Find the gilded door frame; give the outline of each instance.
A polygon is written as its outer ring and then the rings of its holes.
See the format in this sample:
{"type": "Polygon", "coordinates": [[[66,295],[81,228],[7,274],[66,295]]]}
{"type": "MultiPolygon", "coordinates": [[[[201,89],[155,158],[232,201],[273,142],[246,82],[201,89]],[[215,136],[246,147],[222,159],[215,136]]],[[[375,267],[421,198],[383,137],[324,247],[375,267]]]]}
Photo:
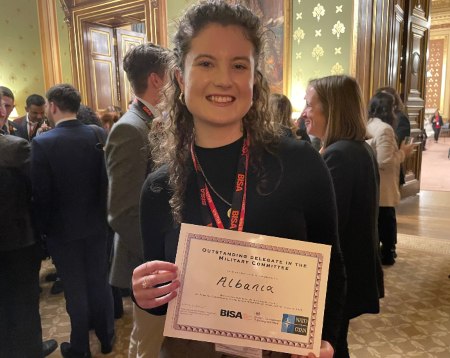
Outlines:
{"type": "Polygon", "coordinates": [[[41,52],[44,74],[44,85],[47,90],[54,85],[62,82],[62,70],[61,65],[57,18],[56,11],[56,2],[52,0],[37,0],[37,4],[38,12],[40,41],[42,50],[41,52]]]}
{"type": "Polygon", "coordinates": [[[90,4],[83,5],[70,9],[67,7],[65,2],[61,0],[61,4],[66,15],[65,22],[69,25],[70,48],[72,64],[74,86],[78,88],[82,96],[83,102],[88,103],[87,92],[87,80],[84,55],[82,22],[90,22],[95,23],[97,19],[109,14],[113,15],[118,12],[122,14],[132,12],[143,8],[145,15],[145,24],[147,37],[147,41],[163,46],[167,46],[167,28],[166,5],[165,0],[113,0],[90,4]]]}

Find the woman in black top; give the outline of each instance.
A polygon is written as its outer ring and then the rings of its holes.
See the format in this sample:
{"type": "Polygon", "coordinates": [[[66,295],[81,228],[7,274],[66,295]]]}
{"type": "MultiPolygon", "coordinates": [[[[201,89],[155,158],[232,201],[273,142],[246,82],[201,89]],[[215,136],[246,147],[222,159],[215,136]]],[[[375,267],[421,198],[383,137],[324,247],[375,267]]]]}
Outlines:
{"type": "MultiPolygon", "coordinates": [[[[153,314],[161,315],[166,313],[166,303],[174,298],[179,284],[174,264],[181,222],[203,225],[209,225],[234,229],[227,214],[230,208],[239,210],[239,219],[245,219],[239,229],[244,231],[332,245],[329,279],[322,339],[321,357],[332,357],[340,323],[345,290],[345,275],[337,236],[336,207],[331,179],[324,163],[311,146],[281,136],[273,129],[271,113],[268,109],[269,86],[258,68],[261,60],[263,30],[259,20],[251,11],[240,5],[230,6],[224,1],[202,3],[191,8],[181,20],[175,39],[174,61],[163,105],[168,111],[168,125],[163,142],[156,146],[153,157],[159,167],[145,182],[141,199],[141,227],[145,258],[148,262],[136,268],[133,275],[133,290],[136,303],[153,314]],[[234,190],[237,173],[243,173],[247,179],[245,214],[240,205],[234,205],[238,197],[234,190]],[[201,201],[199,186],[209,191],[220,218],[220,222],[211,215],[212,209],[201,201]],[[241,153],[248,146],[248,168],[241,153]],[[170,283],[160,287],[154,286],[170,281],[170,283]]],[[[192,357],[215,357],[215,352],[211,343],[165,338],[161,353],[165,357],[187,356],[192,357]]],[[[300,281],[291,284],[301,285],[300,281]]]]}
{"type": "Polygon", "coordinates": [[[347,296],[341,329],[334,357],[339,358],[349,357],[347,338],[349,320],[362,314],[379,312],[379,298],[384,296],[383,276],[379,254],[379,244],[377,230],[379,185],[378,165],[373,151],[365,141],[366,131],[366,118],[365,109],[360,88],[355,79],[347,76],[328,76],[310,82],[305,98],[307,103],[305,111],[307,124],[323,142],[322,154],[331,173],[337,200],[339,237],[347,275],[347,296]]]}

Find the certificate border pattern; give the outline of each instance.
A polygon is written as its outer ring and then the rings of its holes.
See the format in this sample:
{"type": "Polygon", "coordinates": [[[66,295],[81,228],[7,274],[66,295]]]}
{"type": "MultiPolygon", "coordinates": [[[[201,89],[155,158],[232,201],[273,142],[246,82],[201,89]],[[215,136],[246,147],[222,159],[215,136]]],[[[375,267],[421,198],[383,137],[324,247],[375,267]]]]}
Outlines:
{"type": "Polygon", "coordinates": [[[318,253],[290,248],[286,248],[240,240],[236,240],[213,236],[190,233],[187,234],[186,246],[182,278],[183,286],[184,284],[184,276],[186,272],[186,267],[188,263],[188,259],[191,240],[197,240],[212,241],[222,243],[232,244],[236,246],[240,246],[280,252],[305,256],[316,257],[317,259],[316,277],[311,316],[310,331],[308,343],[302,343],[289,340],[277,339],[270,337],[246,334],[238,332],[186,325],[181,325],[176,322],[179,314],[183,291],[181,287],[179,300],[177,302],[174,318],[173,327],[175,330],[199,333],[234,338],[263,342],[272,344],[287,345],[293,347],[312,349],[315,335],[316,320],[322,268],[323,264],[323,255],[318,253]]]}

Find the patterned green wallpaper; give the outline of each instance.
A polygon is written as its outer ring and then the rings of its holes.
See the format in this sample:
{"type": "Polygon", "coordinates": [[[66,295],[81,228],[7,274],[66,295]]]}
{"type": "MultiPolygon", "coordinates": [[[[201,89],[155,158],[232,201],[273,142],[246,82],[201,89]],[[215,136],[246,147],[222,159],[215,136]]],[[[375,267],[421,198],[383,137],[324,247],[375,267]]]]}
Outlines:
{"type": "Polygon", "coordinates": [[[291,47],[292,51],[291,88],[290,98],[296,110],[302,110],[304,103],[303,99],[307,83],[311,79],[336,74],[350,74],[353,30],[353,0],[328,0],[324,1],[298,0],[292,0],[292,30],[291,47]]]}
{"type": "Polygon", "coordinates": [[[169,0],[167,3],[167,16],[168,32],[167,30],[168,36],[168,46],[171,50],[173,47],[172,39],[176,29],[176,21],[184,12],[188,8],[193,4],[198,2],[195,0],[176,0],[178,1],[169,0]]]}
{"type": "Polygon", "coordinates": [[[56,4],[57,12],[58,28],[60,51],[60,55],[62,74],[62,79],[64,83],[68,83],[72,84],[73,82],[72,72],[70,51],[69,40],[69,30],[67,25],[64,21],[64,16],[65,16],[59,1],[58,0],[56,4]]]}
{"type": "Polygon", "coordinates": [[[25,115],[25,99],[32,93],[44,94],[43,66],[41,56],[41,50],[39,34],[39,27],[36,0],[17,0],[13,1],[2,1],[0,16],[0,46],[2,50],[0,57],[0,84],[8,87],[14,92],[16,99],[16,107],[19,115],[25,115]]]}
{"type": "MultiPolygon", "coordinates": [[[[292,34],[290,34],[291,48],[291,66],[290,93],[287,93],[291,100],[296,110],[300,111],[304,105],[304,95],[307,84],[310,79],[335,74],[349,74],[351,65],[353,30],[354,0],[290,0],[291,4],[292,14],[291,22],[292,34]]],[[[182,1],[167,1],[169,47],[171,47],[171,38],[175,30],[175,21],[186,7],[196,2],[195,0],[186,0],[182,1]]]]}

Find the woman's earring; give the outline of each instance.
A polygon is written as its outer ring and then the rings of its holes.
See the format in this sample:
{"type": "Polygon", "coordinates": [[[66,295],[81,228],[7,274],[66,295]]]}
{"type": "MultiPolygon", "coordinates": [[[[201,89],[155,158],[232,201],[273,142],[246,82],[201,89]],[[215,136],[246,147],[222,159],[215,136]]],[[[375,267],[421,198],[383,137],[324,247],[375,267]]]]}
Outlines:
{"type": "Polygon", "coordinates": [[[185,106],[186,104],[184,98],[184,94],[182,91],[179,96],[179,100],[181,103],[181,104],[185,106]]]}

